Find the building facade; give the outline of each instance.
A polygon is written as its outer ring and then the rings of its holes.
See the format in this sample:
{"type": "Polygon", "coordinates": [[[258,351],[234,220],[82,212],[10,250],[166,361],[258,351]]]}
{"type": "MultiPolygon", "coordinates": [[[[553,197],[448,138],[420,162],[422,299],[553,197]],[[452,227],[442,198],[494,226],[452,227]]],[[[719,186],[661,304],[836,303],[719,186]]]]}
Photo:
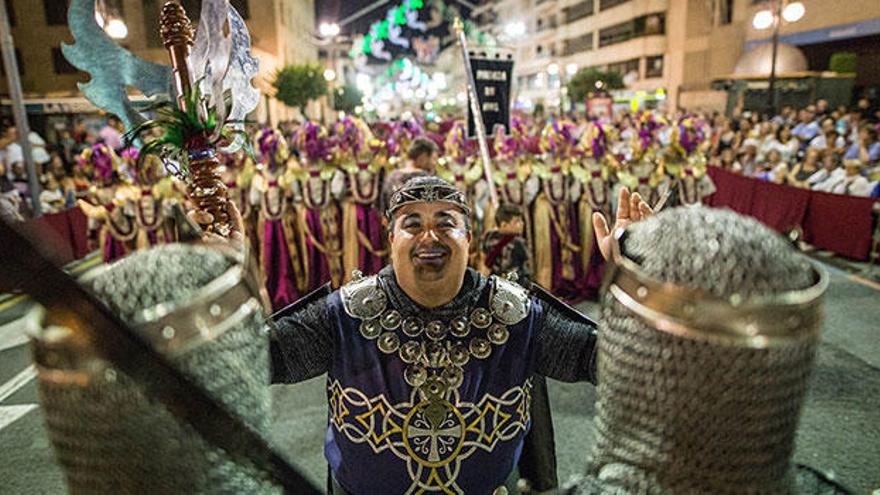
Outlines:
{"type": "MultiPolygon", "coordinates": [[[[45,114],[58,114],[87,112],[96,110],[81,97],[76,83],[88,82],[88,75],[69,65],[61,51],[61,43],[72,43],[73,39],[67,26],[67,0],[5,0],[18,59],[22,86],[29,114],[38,121],[45,118],[45,114]]],[[[314,27],[314,0],[230,0],[246,21],[251,33],[253,52],[260,62],[260,72],[254,83],[265,94],[255,117],[258,121],[278,121],[289,117],[294,112],[273,98],[271,83],[275,72],[285,64],[317,60],[317,48],[311,37],[314,27]]],[[[164,0],[106,0],[101,3],[127,26],[127,36],[118,40],[119,44],[144,59],[167,64],[168,56],[158,35],[159,13],[164,0]]],[[[191,19],[197,22],[201,0],[181,0],[191,19]]],[[[8,112],[8,90],[5,76],[0,83],[0,94],[8,112]]]]}
{"type": "MultiPolygon", "coordinates": [[[[723,108],[725,94],[711,90],[712,81],[733,74],[737,62],[746,51],[769,41],[772,30],[759,31],[752,26],[752,19],[758,11],[769,7],[768,0],[490,0],[481,2],[473,14],[481,28],[493,32],[503,45],[511,47],[515,55],[516,94],[520,105],[526,108],[539,102],[548,107],[557,107],[564,98],[565,81],[580,68],[593,67],[622,73],[627,86],[626,95],[635,99],[654,95],[665,99],[669,107],[719,109],[723,108]]],[[[880,2],[873,0],[848,0],[844,8],[835,8],[830,1],[804,0],[804,16],[796,22],[784,22],[780,29],[782,42],[793,44],[806,53],[811,71],[829,70],[829,56],[836,51],[855,51],[858,56],[859,82],[864,85],[878,84],[876,72],[880,62],[877,49],[880,31],[880,2]]]]}

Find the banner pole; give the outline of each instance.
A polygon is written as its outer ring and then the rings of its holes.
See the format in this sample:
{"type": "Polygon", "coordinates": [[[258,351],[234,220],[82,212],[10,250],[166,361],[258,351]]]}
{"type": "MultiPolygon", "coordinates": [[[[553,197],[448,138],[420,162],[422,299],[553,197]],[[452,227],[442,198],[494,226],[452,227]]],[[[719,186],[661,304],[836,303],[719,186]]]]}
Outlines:
{"type": "Polygon", "coordinates": [[[479,103],[474,77],[471,66],[470,56],[468,52],[466,36],[461,18],[455,17],[454,26],[458,39],[458,43],[461,49],[467,81],[467,87],[470,104],[474,119],[474,126],[476,131],[483,167],[484,175],[488,187],[490,203],[494,207],[498,207],[498,199],[492,173],[492,168],[485,126],[481,109],[479,103]]]}

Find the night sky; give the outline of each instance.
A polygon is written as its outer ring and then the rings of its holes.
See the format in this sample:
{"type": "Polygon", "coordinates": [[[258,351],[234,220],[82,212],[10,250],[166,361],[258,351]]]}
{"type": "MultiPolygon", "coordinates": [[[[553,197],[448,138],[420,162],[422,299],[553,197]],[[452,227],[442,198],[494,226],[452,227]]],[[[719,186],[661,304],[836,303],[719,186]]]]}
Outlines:
{"type": "MultiPolygon", "coordinates": [[[[343,19],[365,7],[375,3],[376,0],[316,0],[316,22],[319,26],[321,22],[336,22],[343,19]]],[[[362,32],[366,31],[371,23],[384,18],[386,11],[392,6],[398,3],[392,0],[378,7],[374,10],[357,21],[345,26],[341,26],[341,32],[344,34],[351,34],[353,27],[357,32],[362,32]]]]}

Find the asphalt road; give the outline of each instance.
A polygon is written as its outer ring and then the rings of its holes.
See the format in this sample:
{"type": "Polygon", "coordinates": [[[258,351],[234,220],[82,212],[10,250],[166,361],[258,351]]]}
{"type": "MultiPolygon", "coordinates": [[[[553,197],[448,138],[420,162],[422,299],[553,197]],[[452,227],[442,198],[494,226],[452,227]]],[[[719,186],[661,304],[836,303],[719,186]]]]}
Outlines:
{"type": "MultiPolygon", "coordinates": [[[[880,286],[856,280],[835,268],[829,268],[832,283],[827,295],[823,340],[799,431],[796,460],[832,473],[857,493],[864,494],[880,489],[880,286]]],[[[64,493],[63,475],[55,463],[37,403],[37,393],[30,366],[27,346],[21,344],[21,337],[0,327],[0,485],[0,494],[47,494],[64,493]]],[[[327,474],[322,452],[327,413],[323,378],[318,378],[298,385],[273,387],[274,440],[318,486],[323,486],[327,474]]],[[[566,384],[550,381],[559,463],[559,473],[561,481],[583,469],[593,438],[594,389],[586,384],[566,384]]],[[[584,306],[587,313],[594,313],[590,306],[584,306]]]]}

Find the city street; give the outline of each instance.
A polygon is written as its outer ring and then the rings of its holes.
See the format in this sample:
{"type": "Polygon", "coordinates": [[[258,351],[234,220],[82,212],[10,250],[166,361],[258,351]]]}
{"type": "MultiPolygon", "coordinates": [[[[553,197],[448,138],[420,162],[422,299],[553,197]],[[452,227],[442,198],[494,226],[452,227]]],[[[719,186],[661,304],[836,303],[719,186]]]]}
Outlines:
{"type": "MultiPolygon", "coordinates": [[[[832,280],[827,296],[823,340],[799,434],[796,460],[832,473],[857,493],[871,493],[880,488],[880,342],[877,335],[880,330],[880,286],[828,266],[832,280]]],[[[37,393],[27,349],[20,335],[8,328],[0,327],[0,480],[0,493],[21,495],[64,493],[63,475],[55,463],[37,403],[37,393]]],[[[324,486],[326,467],[322,454],[326,412],[323,377],[299,385],[274,387],[274,439],[285,453],[319,486],[324,486]]],[[[550,388],[558,448],[560,481],[578,472],[585,464],[593,436],[592,424],[594,393],[590,385],[551,382],[550,388]]],[[[593,307],[583,307],[587,312],[594,313],[593,307]]]]}

